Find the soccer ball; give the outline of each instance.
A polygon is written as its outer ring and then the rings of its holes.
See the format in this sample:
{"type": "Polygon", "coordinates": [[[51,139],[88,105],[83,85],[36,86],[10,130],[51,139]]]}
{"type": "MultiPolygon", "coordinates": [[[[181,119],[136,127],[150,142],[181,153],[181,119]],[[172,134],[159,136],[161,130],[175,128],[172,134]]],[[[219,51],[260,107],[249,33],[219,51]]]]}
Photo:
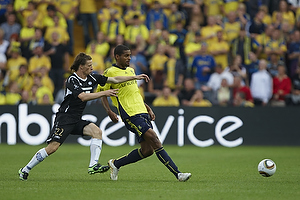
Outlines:
{"type": "Polygon", "coordinates": [[[269,177],[273,175],[276,171],[276,166],[275,162],[269,159],[265,159],[261,161],[258,165],[258,172],[264,177],[269,177]]]}

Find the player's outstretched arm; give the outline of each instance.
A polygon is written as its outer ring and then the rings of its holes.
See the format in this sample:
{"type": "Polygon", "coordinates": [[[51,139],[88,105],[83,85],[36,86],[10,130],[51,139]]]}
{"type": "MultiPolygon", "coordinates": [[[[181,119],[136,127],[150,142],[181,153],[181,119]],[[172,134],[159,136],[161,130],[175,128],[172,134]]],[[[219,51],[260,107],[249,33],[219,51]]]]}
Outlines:
{"type": "Polygon", "coordinates": [[[87,93],[83,92],[78,95],[78,99],[79,98],[83,101],[87,101],[96,99],[100,98],[104,96],[113,96],[117,97],[118,91],[120,89],[110,89],[112,90],[108,90],[94,93],[87,93]]]}
{"type": "Polygon", "coordinates": [[[149,81],[149,77],[145,74],[139,74],[141,75],[131,76],[120,76],[112,77],[108,77],[107,82],[110,83],[119,83],[132,80],[139,80],[143,79],[147,82],[149,81]]]}
{"type": "Polygon", "coordinates": [[[116,113],[113,112],[110,108],[107,98],[107,96],[103,96],[105,97],[101,97],[101,100],[102,104],[108,115],[114,123],[117,123],[118,122],[118,118],[116,113]]]}

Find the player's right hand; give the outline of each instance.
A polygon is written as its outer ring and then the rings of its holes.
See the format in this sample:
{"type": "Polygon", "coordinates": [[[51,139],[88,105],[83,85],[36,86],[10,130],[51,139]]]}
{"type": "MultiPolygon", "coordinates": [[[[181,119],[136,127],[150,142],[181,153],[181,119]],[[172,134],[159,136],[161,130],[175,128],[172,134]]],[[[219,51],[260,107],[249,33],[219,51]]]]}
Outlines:
{"type": "Polygon", "coordinates": [[[112,89],[104,91],[106,97],[107,96],[113,96],[117,97],[118,91],[120,89],[112,89]]]}

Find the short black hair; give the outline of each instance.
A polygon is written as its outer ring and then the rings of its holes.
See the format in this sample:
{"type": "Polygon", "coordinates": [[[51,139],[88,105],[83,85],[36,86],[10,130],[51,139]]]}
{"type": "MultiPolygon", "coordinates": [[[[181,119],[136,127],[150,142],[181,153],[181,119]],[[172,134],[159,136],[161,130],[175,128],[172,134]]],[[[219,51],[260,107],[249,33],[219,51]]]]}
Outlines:
{"type": "Polygon", "coordinates": [[[119,45],[115,47],[114,52],[114,57],[116,57],[116,55],[120,55],[119,56],[123,54],[125,52],[123,51],[130,50],[127,46],[123,45],[119,45]]]}
{"type": "Polygon", "coordinates": [[[87,61],[88,60],[92,60],[92,57],[82,52],[80,53],[76,56],[74,61],[71,67],[71,70],[76,72],[79,68],[80,65],[85,65],[87,61]]]}

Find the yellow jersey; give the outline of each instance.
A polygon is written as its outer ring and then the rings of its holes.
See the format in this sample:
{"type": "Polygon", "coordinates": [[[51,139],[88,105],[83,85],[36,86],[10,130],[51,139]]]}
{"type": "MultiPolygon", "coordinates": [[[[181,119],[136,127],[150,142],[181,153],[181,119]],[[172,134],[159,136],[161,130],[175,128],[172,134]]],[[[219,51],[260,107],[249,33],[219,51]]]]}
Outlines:
{"type": "Polygon", "coordinates": [[[51,61],[49,57],[44,55],[40,57],[34,56],[30,58],[29,63],[28,72],[31,73],[35,70],[40,68],[42,67],[46,67],[49,71],[51,68],[51,61]]]}
{"type": "Polygon", "coordinates": [[[155,98],[152,104],[154,105],[152,106],[163,106],[178,107],[180,104],[178,98],[175,96],[171,95],[166,99],[162,96],[155,98]]]}
{"type": "MultiPolygon", "coordinates": [[[[132,81],[128,81],[121,83],[116,84],[110,83],[106,83],[103,87],[99,85],[98,84],[97,91],[97,92],[112,89],[119,89],[118,93],[118,97],[115,97],[111,96],[112,101],[114,106],[118,109],[119,114],[123,120],[138,114],[144,113],[148,113],[138,87],[137,82],[136,80],[130,80],[132,81]]],[[[122,69],[117,66],[118,65],[113,65],[113,66],[105,70],[104,75],[104,76],[108,77],[123,76],[135,76],[134,68],[128,67],[126,69],[122,69]]]]}
{"type": "Polygon", "coordinates": [[[22,65],[27,65],[27,61],[26,58],[22,57],[23,56],[19,56],[15,59],[16,58],[12,58],[8,59],[7,64],[7,69],[10,73],[10,77],[9,75],[10,80],[16,80],[19,74],[19,67],[22,65]]]}

